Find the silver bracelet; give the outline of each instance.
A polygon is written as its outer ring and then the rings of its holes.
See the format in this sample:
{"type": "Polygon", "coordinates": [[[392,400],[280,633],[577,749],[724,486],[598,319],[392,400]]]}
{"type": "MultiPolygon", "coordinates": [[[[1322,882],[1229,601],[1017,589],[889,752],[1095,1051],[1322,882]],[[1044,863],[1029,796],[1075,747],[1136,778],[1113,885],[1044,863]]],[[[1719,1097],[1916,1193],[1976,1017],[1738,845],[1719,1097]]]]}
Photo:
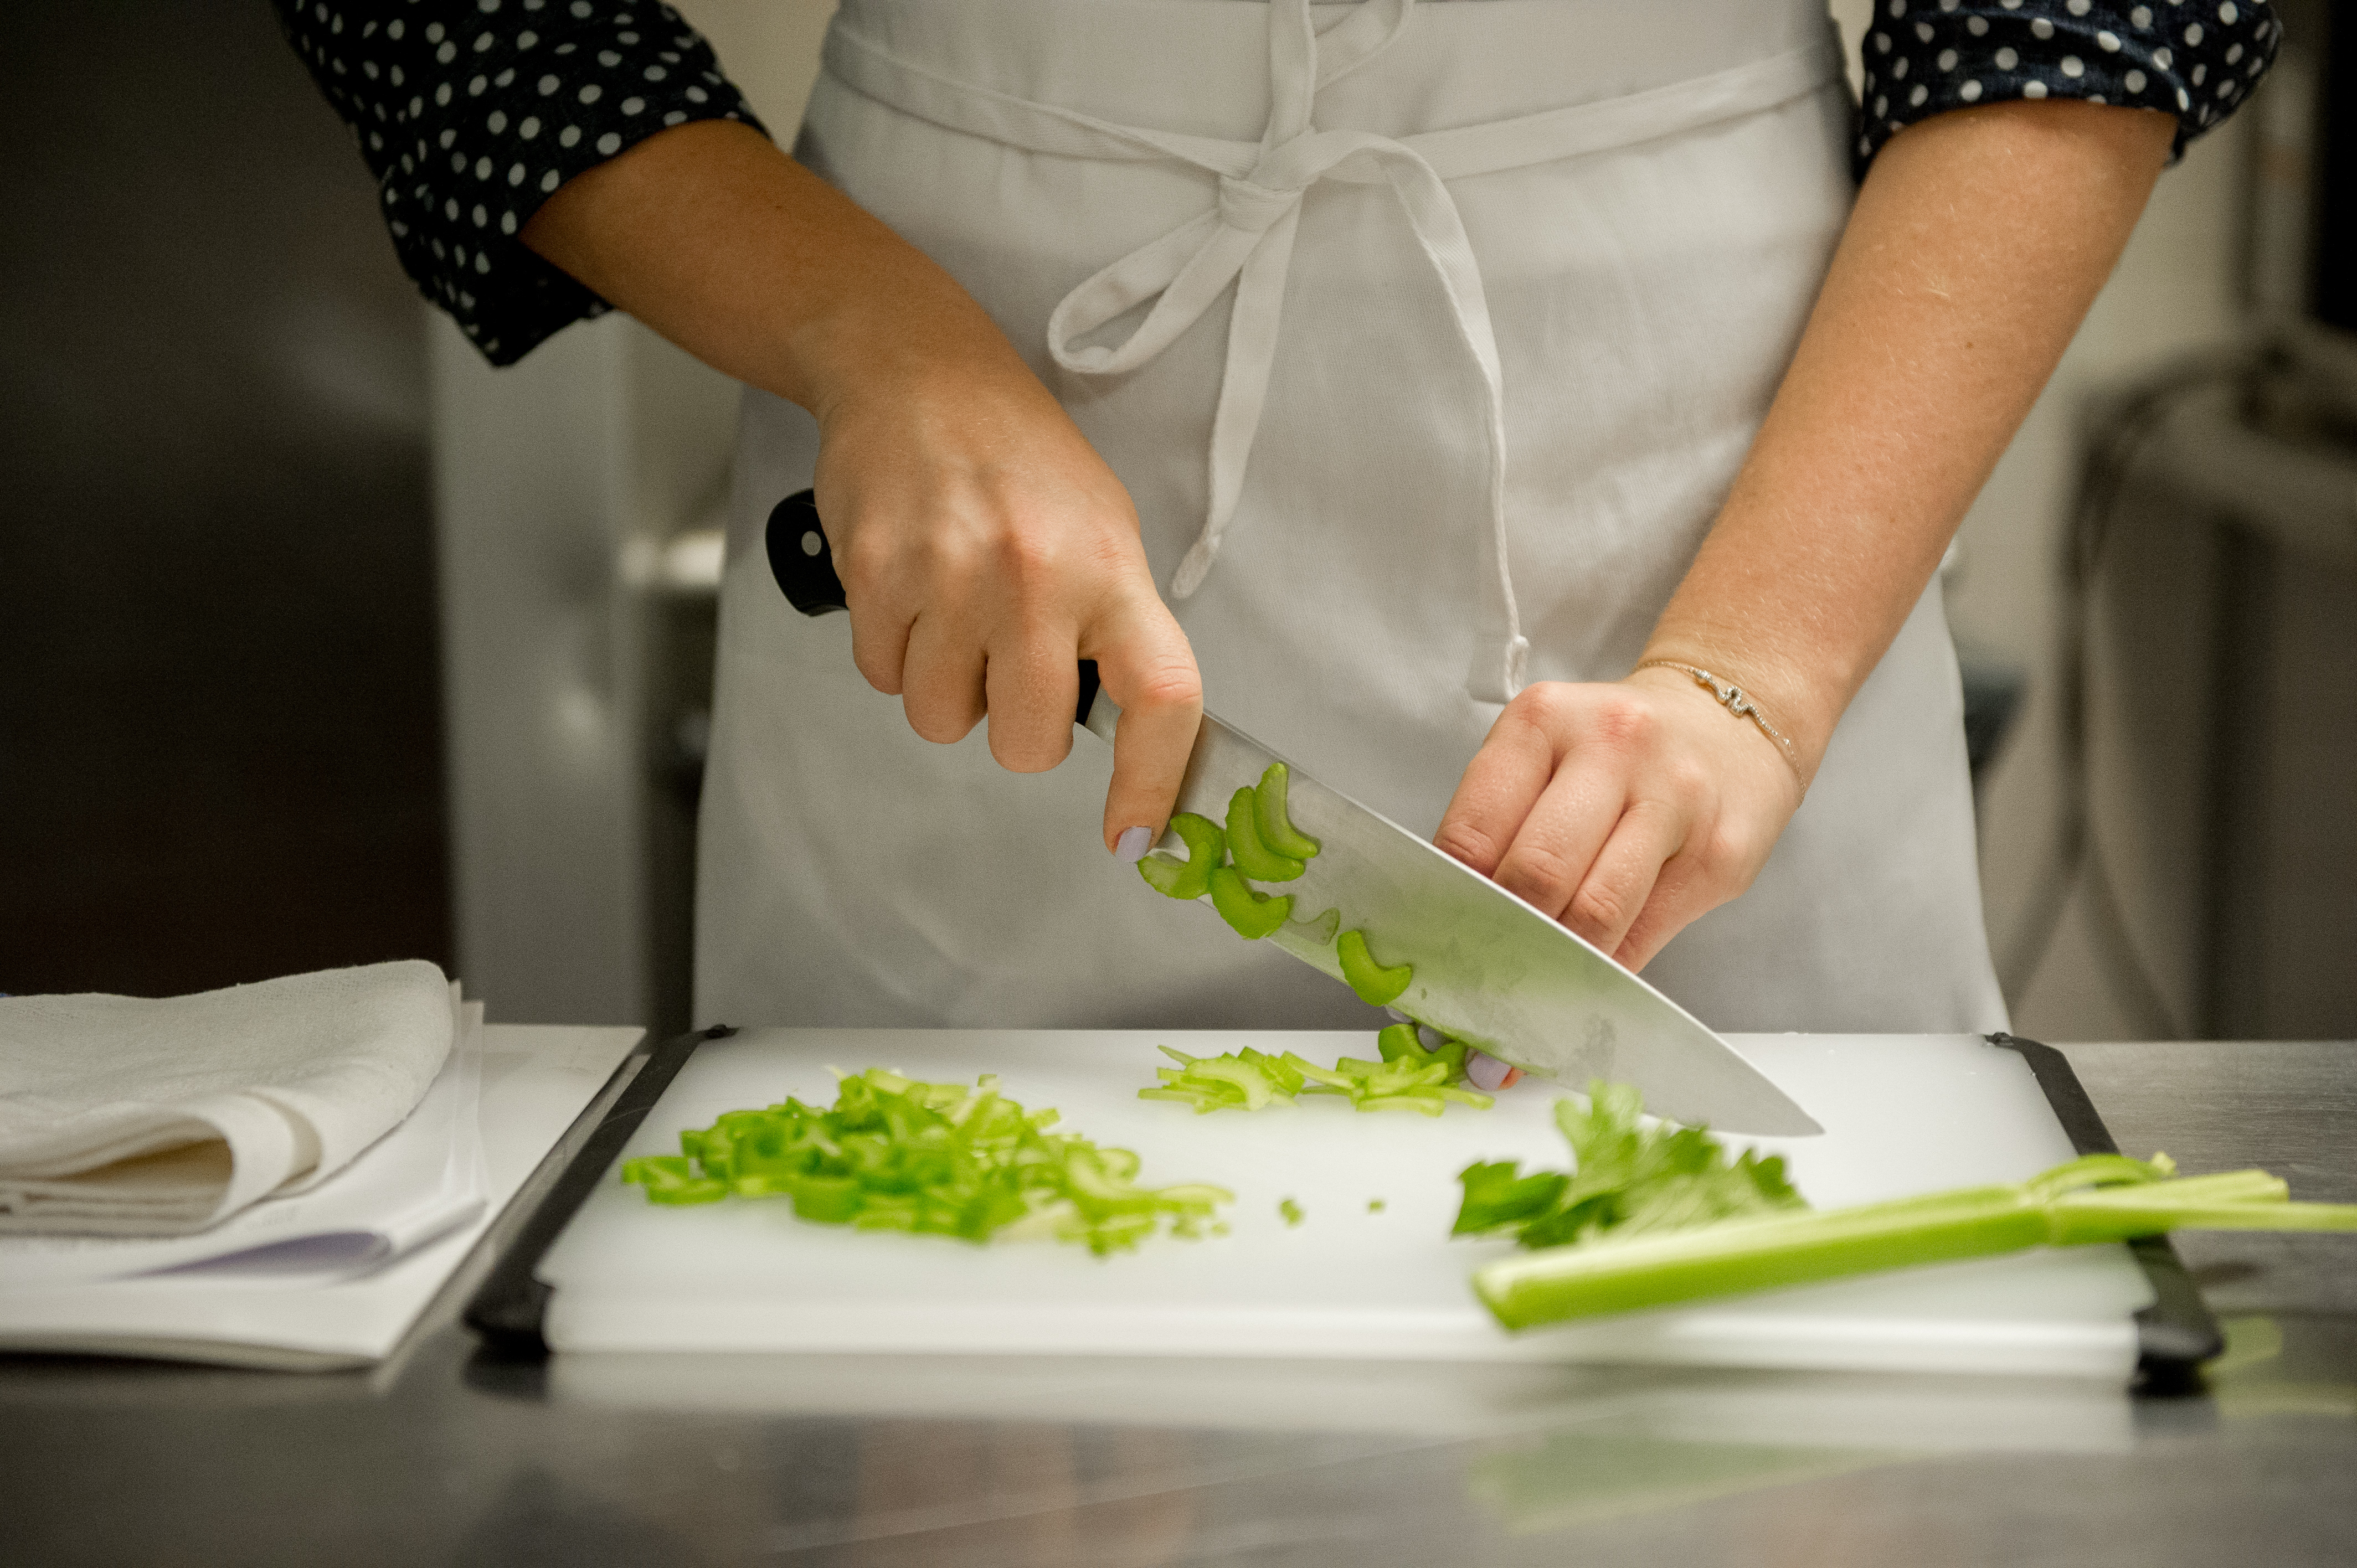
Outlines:
{"type": "Polygon", "coordinates": [[[1778,747],[1797,778],[1801,776],[1801,767],[1793,743],[1772,725],[1751,697],[1739,687],[1703,669],[1679,661],[1668,660],[1650,660],[1640,662],[1633,669],[1667,668],[1684,673],[1711,693],[1714,698],[1739,719],[1749,719],[1778,747]]]}

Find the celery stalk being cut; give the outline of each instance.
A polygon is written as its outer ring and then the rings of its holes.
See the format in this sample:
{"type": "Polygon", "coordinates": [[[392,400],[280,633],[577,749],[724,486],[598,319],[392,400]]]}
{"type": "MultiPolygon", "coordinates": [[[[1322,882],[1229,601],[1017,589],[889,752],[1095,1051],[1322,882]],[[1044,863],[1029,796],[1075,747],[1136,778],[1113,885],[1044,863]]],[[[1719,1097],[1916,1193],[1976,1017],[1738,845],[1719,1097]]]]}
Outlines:
{"type": "Polygon", "coordinates": [[[2145,1162],[2106,1154],[2070,1161],[2024,1183],[1966,1188],[1828,1211],[1812,1211],[1783,1179],[1779,1159],[1729,1161],[1695,1129],[1638,1128],[1635,1091],[1598,1084],[1586,1112],[1565,1101],[1556,1113],[1579,1158],[1577,1172],[1520,1176],[1510,1163],[1468,1167],[1458,1234],[1512,1229],[1531,1251],[1483,1266],[1472,1277],[1477,1296],[1508,1329],[1910,1266],[1995,1255],[2034,1248],[2124,1240],[2181,1228],[2357,1230],[2357,1206],[2290,1203],[2285,1182],[2258,1170],[2180,1178],[2163,1155],[2145,1162]]]}

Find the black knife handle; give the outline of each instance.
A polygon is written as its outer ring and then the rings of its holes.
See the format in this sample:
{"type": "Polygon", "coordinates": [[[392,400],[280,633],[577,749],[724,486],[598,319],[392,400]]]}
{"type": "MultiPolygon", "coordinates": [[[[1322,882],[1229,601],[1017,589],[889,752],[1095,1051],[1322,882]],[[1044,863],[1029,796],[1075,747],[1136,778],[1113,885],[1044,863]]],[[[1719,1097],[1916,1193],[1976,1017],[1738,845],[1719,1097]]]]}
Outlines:
{"type": "MultiPolygon", "coordinates": [[[[811,489],[790,495],[774,507],[766,524],[765,545],[773,577],[793,607],[807,617],[847,610],[846,595],[834,565],[811,489]]],[[[1092,659],[1078,663],[1079,692],[1075,723],[1084,725],[1099,688],[1098,666],[1092,659]]]]}

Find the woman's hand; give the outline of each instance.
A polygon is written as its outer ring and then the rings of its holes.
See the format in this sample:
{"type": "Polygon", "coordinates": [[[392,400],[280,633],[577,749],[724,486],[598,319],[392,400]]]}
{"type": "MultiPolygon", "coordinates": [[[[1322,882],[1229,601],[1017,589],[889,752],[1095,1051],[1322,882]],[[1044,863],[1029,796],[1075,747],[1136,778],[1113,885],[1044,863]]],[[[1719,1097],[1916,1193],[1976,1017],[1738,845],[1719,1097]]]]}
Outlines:
{"type": "Polygon", "coordinates": [[[1506,706],[1464,775],[1434,840],[1438,847],[1544,911],[1631,970],[1640,969],[1692,919],[1744,891],[1803,798],[1800,780],[1778,746],[1748,720],[1738,720],[1685,674],[1648,668],[1613,683],[1544,682],[1530,686],[1506,706]]]}
{"type": "Polygon", "coordinates": [[[1796,744],[1797,775],[1775,744],[1674,670],[1639,670],[1620,683],[1534,685],[1508,705],[1464,777],[1435,841],[1633,969],[1646,963],[1684,925],[1747,887],[1792,815],[1838,719],[1915,606],[1954,528],[2044,382],[2124,245],[2169,149],[2175,122],[2161,113],[2080,102],[2019,101],[1940,114],[1896,134],[1872,166],[1790,370],[1713,528],[1649,639],[1643,653],[1731,673],[1796,744]]]}
{"type": "Polygon", "coordinates": [[[822,426],[815,498],[849,598],[856,663],[878,690],[900,695],[910,726],[931,741],[955,742],[987,714],[991,752],[1004,767],[1029,772],[1054,767],[1070,750],[1079,660],[1094,659],[1103,689],[1122,709],[1103,827],[1105,843],[1136,858],[1168,823],[1200,719],[1200,679],[1187,639],[1155,592],[1126,492],[979,305],[932,261],[747,125],[706,120],[663,131],[564,184],[522,229],[526,245],[710,365],[809,408],[822,426]]]}
{"type": "Polygon", "coordinates": [[[1071,750],[1079,659],[1095,659],[1104,690],[1123,709],[1103,828],[1108,847],[1141,855],[1168,819],[1200,719],[1200,682],[1187,639],[1156,591],[1128,494],[1046,390],[1009,351],[1003,364],[915,371],[901,384],[870,382],[824,409],[815,493],[846,591],[856,666],[877,691],[899,696],[910,728],[931,742],[956,742],[987,715],[989,749],[1002,767],[1025,773],[1054,768],[1071,750]]]}

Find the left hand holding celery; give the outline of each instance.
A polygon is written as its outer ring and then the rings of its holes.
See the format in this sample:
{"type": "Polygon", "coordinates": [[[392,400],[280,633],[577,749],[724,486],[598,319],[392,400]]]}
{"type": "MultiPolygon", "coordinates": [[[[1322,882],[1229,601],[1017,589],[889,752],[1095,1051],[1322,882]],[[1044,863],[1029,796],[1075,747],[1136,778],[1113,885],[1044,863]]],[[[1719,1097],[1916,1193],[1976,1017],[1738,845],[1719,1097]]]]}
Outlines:
{"type": "Polygon", "coordinates": [[[1586,1112],[1566,1100],[1555,1114],[1575,1152],[1577,1171],[1521,1176],[1512,1163],[1471,1165],[1459,1176],[1465,1193],[1456,1234],[1512,1230],[1530,1252],[1481,1267],[1472,1281],[1480,1299],[1508,1329],[1899,1268],[2054,1246],[2124,1240],[2180,1229],[2357,1230],[2357,1205],[2290,1203],[2285,1182],[2258,1170],[2179,1178],[2164,1155],[2146,1162],[2107,1154],[2077,1158],[2023,1183],[1969,1188],[1828,1211],[1813,1211],[1784,1177],[1781,1157],[1746,1154],[1732,1162],[1697,1129],[1640,1126],[1634,1090],[1595,1084],[1586,1112]]]}

